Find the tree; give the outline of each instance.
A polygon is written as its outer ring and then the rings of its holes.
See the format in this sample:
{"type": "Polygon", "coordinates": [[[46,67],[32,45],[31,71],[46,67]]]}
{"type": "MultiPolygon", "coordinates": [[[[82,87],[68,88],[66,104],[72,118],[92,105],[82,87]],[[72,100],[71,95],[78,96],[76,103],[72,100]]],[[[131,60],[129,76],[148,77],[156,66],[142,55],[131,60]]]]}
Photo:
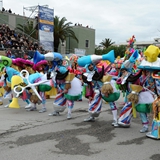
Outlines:
{"type": "Polygon", "coordinates": [[[36,25],[35,27],[33,21],[27,21],[27,23],[23,24],[18,24],[16,28],[16,31],[18,28],[19,32],[20,30],[22,34],[23,33],[37,40],[38,39],[37,34],[36,25]]]}
{"type": "Polygon", "coordinates": [[[116,42],[112,42],[112,40],[108,38],[104,38],[106,39],[104,40],[100,43],[100,46],[104,48],[105,49],[106,49],[115,43],[116,42]]]}
{"type": "Polygon", "coordinates": [[[95,49],[95,54],[98,55],[102,55],[102,53],[103,49],[99,46],[98,45],[95,49]]]}
{"type": "Polygon", "coordinates": [[[71,26],[69,26],[73,23],[69,22],[65,22],[68,20],[64,17],[61,19],[57,16],[55,16],[54,19],[54,51],[57,52],[58,50],[58,48],[61,41],[62,43],[67,39],[65,38],[70,37],[72,38],[78,42],[78,40],[73,31],[71,26]]]}
{"type": "Polygon", "coordinates": [[[116,59],[119,55],[121,58],[124,57],[126,49],[126,47],[122,45],[119,46],[111,46],[106,49],[105,48],[102,52],[102,54],[105,54],[111,51],[112,50],[114,50],[115,56],[116,59]]]}

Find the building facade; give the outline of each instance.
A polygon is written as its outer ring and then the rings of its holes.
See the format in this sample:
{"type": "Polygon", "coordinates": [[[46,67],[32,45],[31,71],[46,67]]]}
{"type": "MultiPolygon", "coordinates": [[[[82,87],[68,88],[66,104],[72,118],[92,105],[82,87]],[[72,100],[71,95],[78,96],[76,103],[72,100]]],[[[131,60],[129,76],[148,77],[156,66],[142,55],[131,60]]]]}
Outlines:
{"type": "MultiPolygon", "coordinates": [[[[73,53],[86,54],[94,54],[95,52],[95,29],[90,28],[87,26],[85,27],[81,25],[76,25],[71,27],[73,27],[73,30],[78,40],[78,44],[73,38],[69,37],[65,40],[67,41],[62,44],[60,44],[59,48],[59,52],[63,54],[73,53]]],[[[35,24],[36,26],[36,19],[23,16],[6,12],[0,12],[0,24],[7,24],[10,28],[14,30],[17,26],[19,24],[23,25],[24,24],[28,21],[33,21],[35,24]]]]}
{"type": "Polygon", "coordinates": [[[78,44],[77,41],[70,37],[69,36],[66,40],[65,48],[66,46],[66,53],[75,53],[80,55],[83,54],[87,55],[92,54],[96,53],[95,52],[95,29],[89,28],[86,26],[86,27],[79,25],[75,25],[77,26],[73,26],[73,30],[78,40],[78,44]]]}
{"type": "Polygon", "coordinates": [[[15,14],[14,14],[7,12],[2,12],[1,10],[0,15],[0,24],[5,24],[9,26],[11,30],[12,29],[14,30],[17,26],[19,24],[24,25],[22,24],[26,24],[27,21],[31,21],[32,20],[35,24],[36,26],[36,19],[32,18],[30,18],[23,16],[15,14]]]}

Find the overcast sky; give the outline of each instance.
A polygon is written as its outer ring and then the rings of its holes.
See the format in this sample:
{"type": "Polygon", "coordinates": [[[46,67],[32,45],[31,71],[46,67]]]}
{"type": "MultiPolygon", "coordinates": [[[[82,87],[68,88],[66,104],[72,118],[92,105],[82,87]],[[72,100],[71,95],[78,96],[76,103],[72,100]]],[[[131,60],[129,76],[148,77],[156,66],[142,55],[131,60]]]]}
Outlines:
{"type": "MultiPolygon", "coordinates": [[[[62,17],[66,17],[67,21],[69,22],[82,24],[82,26],[88,26],[96,30],[96,39],[95,41],[98,46],[100,42],[106,38],[110,38],[114,42],[119,43],[124,42],[128,39],[135,35],[136,41],[153,41],[155,38],[160,37],[160,0],[45,0],[3,0],[4,3],[0,2],[6,10],[11,9],[13,13],[23,15],[23,7],[29,7],[41,5],[48,5],[48,7],[54,9],[54,16],[62,17]]],[[[32,12],[25,11],[26,15],[30,16],[32,12]]]]}

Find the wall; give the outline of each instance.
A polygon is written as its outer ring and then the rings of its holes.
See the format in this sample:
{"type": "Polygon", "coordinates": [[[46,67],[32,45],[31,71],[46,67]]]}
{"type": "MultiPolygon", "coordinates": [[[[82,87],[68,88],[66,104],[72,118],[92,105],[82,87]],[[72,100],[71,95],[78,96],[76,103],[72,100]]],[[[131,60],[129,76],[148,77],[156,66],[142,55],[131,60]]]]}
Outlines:
{"type": "Polygon", "coordinates": [[[75,48],[84,49],[86,50],[86,55],[90,54],[94,54],[95,52],[95,29],[93,29],[81,26],[73,26],[73,30],[76,36],[79,41],[78,44],[74,39],[70,37],[71,38],[67,38],[66,43],[66,51],[69,51],[70,49],[70,53],[74,53],[74,50],[75,48]],[[87,49],[85,46],[85,41],[88,40],[89,40],[89,46],[87,49]]]}
{"type": "Polygon", "coordinates": [[[24,24],[28,21],[26,20],[31,20],[35,22],[37,21],[33,18],[29,18],[19,15],[15,14],[11,14],[7,12],[0,12],[0,24],[7,24],[11,29],[15,29],[16,28],[18,24],[24,24]]]}

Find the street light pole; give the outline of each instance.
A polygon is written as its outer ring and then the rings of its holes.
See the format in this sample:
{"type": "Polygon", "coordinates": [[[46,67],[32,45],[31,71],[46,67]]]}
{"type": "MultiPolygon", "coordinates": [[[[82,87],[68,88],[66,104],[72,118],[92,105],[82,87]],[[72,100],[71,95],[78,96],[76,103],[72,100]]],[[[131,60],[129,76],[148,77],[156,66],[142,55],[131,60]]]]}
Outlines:
{"type": "Polygon", "coordinates": [[[70,34],[69,36],[69,55],[70,53],[70,34]]]}
{"type": "Polygon", "coordinates": [[[3,7],[3,0],[0,0],[1,4],[1,11],[3,7]]]}

